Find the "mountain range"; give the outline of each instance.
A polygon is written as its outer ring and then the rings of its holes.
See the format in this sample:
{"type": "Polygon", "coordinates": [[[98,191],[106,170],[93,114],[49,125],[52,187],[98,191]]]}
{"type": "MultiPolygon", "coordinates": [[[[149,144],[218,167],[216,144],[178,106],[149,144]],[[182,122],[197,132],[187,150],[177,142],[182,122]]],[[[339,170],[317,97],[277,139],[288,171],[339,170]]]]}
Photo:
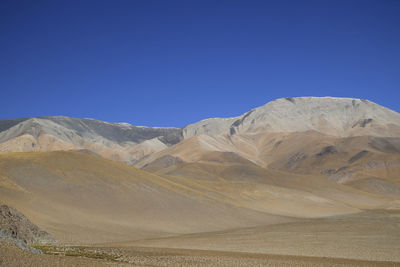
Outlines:
{"type": "Polygon", "coordinates": [[[62,242],[80,243],[120,242],[250,227],[258,227],[283,223],[297,223],[307,219],[356,214],[371,210],[395,210],[400,208],[400,114],[368,100],[326,97],[300,97],[278,99],[233,118],[211,118],[180,128],[164,128],[135,126],[125,123],[112,123],[91,119],[53,116],[0,120],[0,201],[18,209],[40,227],[62,242]]]}

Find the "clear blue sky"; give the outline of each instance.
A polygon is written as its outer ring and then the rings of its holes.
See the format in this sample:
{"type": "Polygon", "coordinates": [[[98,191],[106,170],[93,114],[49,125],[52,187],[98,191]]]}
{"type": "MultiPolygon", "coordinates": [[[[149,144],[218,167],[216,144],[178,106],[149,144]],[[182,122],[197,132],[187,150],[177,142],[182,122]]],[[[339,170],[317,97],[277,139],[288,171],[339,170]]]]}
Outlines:
{"type": "Polygon", "coordinates": [[[365,98],[400,112],[400,0],[358,0],[274,1],[221,1],[115,0],[43,1],[1,0],[0,5],[0,119],[32,116],[61,115],[76,117],[87,117],[114,122],[127,122],[137,125],[181,127],[205,118],[235,116],[280,97],[299,96],[331,96],[365,98]]]}

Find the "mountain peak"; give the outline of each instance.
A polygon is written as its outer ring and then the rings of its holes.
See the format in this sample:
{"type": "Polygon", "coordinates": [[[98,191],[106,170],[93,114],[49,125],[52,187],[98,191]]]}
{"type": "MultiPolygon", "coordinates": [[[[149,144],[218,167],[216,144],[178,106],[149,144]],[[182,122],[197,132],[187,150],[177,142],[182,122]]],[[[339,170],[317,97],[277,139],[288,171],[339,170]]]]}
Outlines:
{"type": "Polygon", "coordinates": [[[364,135],[387,136],[398,136],[400,132],[400,116],[398,113],[365,99],[330,97],[285,97],[269,102],[262,106],[254,109],[238,117],[221,119],[205,120],[185,127],[183,133],[185,138],[200,134],[218,134],[227,133],[234,134],[240,132],[258,132],[262,131],[275,132],[302,132],[311,130],[334,136],[353,136],[364,135]]]}
{"type": "Polygon", "coordinates": [[[104,157],[125,162],[135,162],[150,154],[179,143],[183,140],[193,136],[204,135],[211,136],[224,135],[229,137],[233,135],[252,135],[262,133],[289,133],[313,131],[325,135],[340,137],[361,136],[400,137],[400,114],[367,100],[351,98],[325,97],[287,97],[274,100],[236,117],[226,118],[209,118],[187,126],[183,128],[134,126],[128,123],[113,123],[87,118],[73,118],[62,116],[52,116],[5,120],[0,120],[0,152],[15,151],[44,150],[71,150],[88,149],[104,157]],[[142,143],[148,140],[154,141],[142,143]]]}

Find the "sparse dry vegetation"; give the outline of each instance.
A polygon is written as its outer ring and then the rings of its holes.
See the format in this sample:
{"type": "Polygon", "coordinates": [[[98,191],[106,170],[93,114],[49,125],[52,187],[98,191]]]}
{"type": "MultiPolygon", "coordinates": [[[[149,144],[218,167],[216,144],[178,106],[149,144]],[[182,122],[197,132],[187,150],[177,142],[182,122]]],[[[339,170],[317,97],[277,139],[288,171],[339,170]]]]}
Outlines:
{"type": "Polygon", "coordinates": [[[37,248],[42,249],[45,254],[52,256],[52,260],[56,259],[55,257],[68,259],[69,261],[74,262],[76,257],[76,262],[83,265],[88,264],[99,264],[125,266],[158,266],[162,267],[175,266],[215,266],[220,267],[243,266],[285,266],[289,267],[296,266],[366,266],[399,266],[399,263],[387,261],[386,262],[357,260],[322,257],[312,257],[281,255],[275,255],[233,252],[180,249],[153,248],[135,247],[104,247],[68,246],[34,246],[37,248]]]}

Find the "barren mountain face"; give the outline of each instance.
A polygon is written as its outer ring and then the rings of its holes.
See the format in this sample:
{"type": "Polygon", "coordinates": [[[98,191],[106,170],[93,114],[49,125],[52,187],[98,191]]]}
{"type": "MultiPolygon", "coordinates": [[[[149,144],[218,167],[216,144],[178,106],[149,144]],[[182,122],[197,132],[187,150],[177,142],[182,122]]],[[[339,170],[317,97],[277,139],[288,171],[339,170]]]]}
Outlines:
{"type": "MultiPolygon", "coordinates": [[[[386,242],[374,239],[374,229],[383,223],[390,229],[396,229],[396,213],[385,214],[389,220],[380,219],[379,213],[400,210],[400,114],[364,99],[300,97],[279,99],[234,118],[212,118],[187,126],[182,129],[141,127],[126,124],[62,117],[43,117],[0,121],[0,201],[18,209],[40,227],[62,242],[79,243],[122,242],[152,238],[155,240],[137,243],[181,248],[185,247],[223,250],[227,240],[234,241],[230,250],[251,252],[255,245],[258,252],[276,253],[267,242],[254,244],[253,238],[246,239],[247,232],[251,236],[264,236],[269,240],[278,240],[271,225],[282,225],[283,233],[289,229],[306,232],[304,244],[311,243],[308,225],[316,225],[321,228],[321,238],[331,239],[338,234],[335,229],[360,229],[354,246],[350,238],[343,238],[343,249],[334,249],[334,257],[346,257],[352,247],[368,246],[373,239],[375,246],[386,242]],[[368,216],[375,219],[363,228],[356,226],[368,216]],[[362,229],[371,234],[371,238],[363,238],[362,229]],[[192,235],[189,234],[220,231],[216,234],[192,235]],[[181,238],[166,238],[186,234],[181,238]],[[379,210],[376,214],[369,210],[379,210]]],[[[400,245],[399,230],[388,231],[379,236],[386,239],[390,237],[390,246],[382,245],[382,255],[370,259],[395,259],[390,256],[400,245]]],[[[313,247],[298,255],[319,255],[313,247]]],[[[284,244],[295,242],[287,236],[284,244]]]]}
{"type": "Polygon", "coordinates": [[[325,97],[321,98],[313,97],[300,97],[298,98],[284,98],[273,101],[261,107],[252,110],[236,118],[222,119],[217,118],[205,120],[191,125],[186,126],[183,130],[184,137],[187,138],[201,134],[216,135],[214,134],[228,133],[232,135],[237,133],[278,132],[283,132],[290,133],[295,132],[316,131],[322,134],[339,137],[358,136],[363,135],[386,136],[394,136],[398,137],[400,133],[400,119],[399,114],[367,100],[325,97]]]}
{"type": "MultiPolygon", "coordinates": [[[[400,114],[366,100],[342,98],[325,98],[303,97],[278,99],[235,118],[221,119],[217,118],[205,120],[185,127],[183,131],[184,140],[173,146],[154,153],[136,162],[134,166],[155,170],[162,160],[168,157],[176,158],[187,163],[197,163],[207,160],[208,155],[212,152],[230,152],[264,168],[281,170],[293,173],[320,175],[339,183],[359,183],[355,181],[368,177],[368,184],[373,181],[380,184],[382,178],[395,179],[399,166],[400,138],[400,114]]],[[[164,171],[173,172],[174,167],[170,167],[164,171]]],[[[218,163],[227,163],[224,159],[218,163]]]]}
{"type": "Polygon", "coordinates": [[[124,123],[110,123],[89,119],[79,119],[64,117],[40,117],[34,118],[7,120],[0,121],[0,152],[27,151],[79,150],[86,149],[107,158],[128,163],[134,162],[150,153],[161,150],[182,140],[181,130],[176,128],[161,128],[139,127],[124,123]]]}
{"type": "Polygon", "coordinates": [[[182,129],[174,128],[158,128],[134,126],[126,123],[110,123],[89,119],[79,119],[64,117],[44,117],[6,120],[0,121],[0,152],[29,151],[80,150],[85,149],[106,158],[140,166],[152,159],[147,159],[151,154],[163,151],[185,140],[195,137],[197,141],[188,141],[197,143],[203,148],[215,151],[223,151],[236,152],[239,148],[241,155],[254,161],[254,155],[249,154],[259,153],[259,140],[271,135],[284,136],[294,133],[305,133],[313,131],[325,136],[339,138],[364,136],[387,137],[399,138],[400,134],[400,115],[395,112],[366,100],[343,98],[331,98],[302,97],[298,98],[282,98],[255,109],[235,118],[216,118],[208,119],[187,126],[182,129]]]}

